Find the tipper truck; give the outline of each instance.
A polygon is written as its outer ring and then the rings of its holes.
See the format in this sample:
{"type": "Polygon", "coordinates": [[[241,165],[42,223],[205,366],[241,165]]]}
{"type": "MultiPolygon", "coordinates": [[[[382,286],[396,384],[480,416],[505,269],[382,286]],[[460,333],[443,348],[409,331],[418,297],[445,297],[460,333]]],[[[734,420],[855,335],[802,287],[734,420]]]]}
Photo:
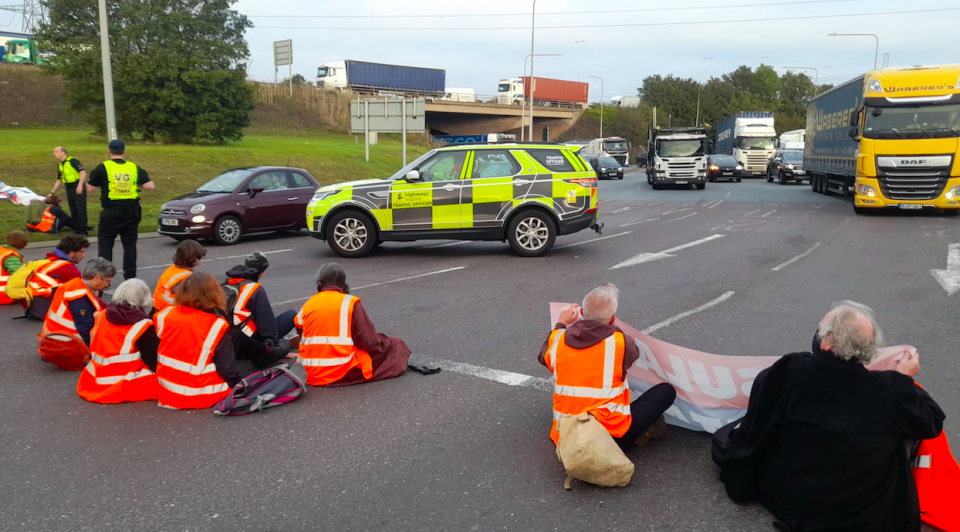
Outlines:
{"type": "Polygon", "coordinates": [[[751,112],[739,112],[723,120],[717,127],[716,153],[733,155],[736,160],[743,166],[743,176],[765,175],[767,170],[767,164],[774,151],[777,135],[774,126],[774,113],[759,111],[751,112]]]}
{"type": "Polygon", "coordinates": [[[820,193],[835,191],[845,194],[853,190],[855,211],[860,214],[881,209],[927,210],[942,209],[949,215],[960,215],[960,65],[888,68],[872,71],[817,96],[808,105],[804,166],[811,175],[811,188],[820,193]]]}
{"type": "Polygon", "coordinates": [[[446,81],[445,70],[428,68],[384,64],[350,60],[344,60],[321,64],[318,68],[316,85],[321,88],[336,90],[349,90],[356,93],[382,95],[404,95],[442,98],[445,94],[446,81]]]}
{"type": "MultiPolygon", "coordinates": [[[[533,77],[534,105],[551,105],[582,108],[586,106],[588,96],[589,84],[585,83],[547,78],[533,77]]],[[[518,78],[501,79],[498,88],[497,104],[513,104],[520,105],[525,98],[529,102],[530,94],[530,76],[518,78]]]]}
{"type": "Polygon", "coordinates": [[[648,147],[647,180],[654,190],[660,190],[663,186],[695,184],[698,189],[704,189],[706,184],[706,161],[709,144],[704,127],[660,129],[659,127],[648,132],[649,143],[648,147]]]}
{"type": "Polygon", "coordinates": [[[582,146],[581,154],[585,156],[608,157],[615,159],[623,168],[629,166],[629,159],[630,143],[625,138],[619,137],[606,137],[608,138],[586,139],[578,139],[566,142],[567,145],[582,146]]]}

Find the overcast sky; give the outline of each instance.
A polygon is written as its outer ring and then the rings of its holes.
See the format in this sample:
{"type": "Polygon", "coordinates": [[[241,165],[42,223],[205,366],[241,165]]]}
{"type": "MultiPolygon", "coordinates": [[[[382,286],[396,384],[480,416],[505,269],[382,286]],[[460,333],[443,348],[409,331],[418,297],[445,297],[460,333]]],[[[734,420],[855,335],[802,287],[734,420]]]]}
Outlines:
{"type": "MultiPolygon", "coordinates": [[[[590,82],[590,101],[600,99],[600,82],[586,77],[591,74],[604,78],[604,96],[633,95],[646,75],[670,74],[704,80],[743,65],[805,66],[818,68],[821,83],[838,83],[873,68],[874,40],[868,37],[827,37],[828,32],[878,34],[880,41],[879,65],[888,52],[891,66],[960,62],[956,40],[960,11],[902,13],[960,7],[958,0],[685,0],[666,1],[610,0],[538,0],[537,9],[536,53],[560,53],[564,56],[536,58],[535,75],[576,80],[578,68],[578,40],[582,40],[581,79],[590,82]],[[778,19],[851,14],[857,16],[752,22],[733,22],[752,19],[778,19]],[[674,23],[714,21],[716,23],[678,25],[674,23]],[[870,13],[895,12],[899,14],[866,16],[870,13]],[[616,25],[649,24],[641,26],[600,27],[616,25]]],[[[295,71],[314,81],[318,63],[349,59],[446,69],[447,87],[472,87],[480,95],[494,95],[499,79],[522,75],[524,57],[530,53],[530,0],[486,0],[482,1],[424,0],[409,3],[383,0],[352,0],[348,2],[325,0],[240,0],[234,5],[257,25],[247,33],[251,53],[250,78],[273,80],[272,41],[293,38],[295,71]],[[400,30],[366,30],[357,28],[396,28],[400,30]],[[413,15],[432,15],[424,18],[404,18],[413,15]],[[439,32],[428,28],[456,28],[439,32]]],[[[19,27],[19,18],[7,12],[0,13],[0,25],[19,27]]]]}

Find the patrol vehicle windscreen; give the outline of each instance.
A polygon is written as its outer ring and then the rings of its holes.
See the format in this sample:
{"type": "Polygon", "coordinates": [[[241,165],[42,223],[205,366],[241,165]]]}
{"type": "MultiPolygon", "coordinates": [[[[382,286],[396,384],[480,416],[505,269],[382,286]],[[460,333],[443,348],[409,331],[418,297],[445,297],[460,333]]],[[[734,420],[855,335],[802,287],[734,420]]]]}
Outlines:
{"type": "Polygon", "coordinates": [[[196,191],[198,193],[230,193],[236,190],[252,173],[250,170],[242,169],[234,169],[221,174],[199,187],[196,191]]]}

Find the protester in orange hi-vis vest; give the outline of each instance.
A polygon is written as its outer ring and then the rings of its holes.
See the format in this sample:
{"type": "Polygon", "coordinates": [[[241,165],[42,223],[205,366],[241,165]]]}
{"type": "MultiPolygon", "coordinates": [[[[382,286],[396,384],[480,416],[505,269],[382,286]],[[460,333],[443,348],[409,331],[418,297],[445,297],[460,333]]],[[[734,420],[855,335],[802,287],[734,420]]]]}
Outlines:
{"type": "Polygon", "coordinates": [[[211,274],[203,272],[194,272],[177,286],[176,305],[154,314],[154,321],[159,339],[156,374],[158,379],[158,401],[160,406],[175,409],[195,409],[211,407],[228,394],[230,389],[242,380],[235,358],[229,325],[224,316],[225,298],[220,285],[211,274]]]}
{"type": "Polygon", "coordinates": [[[175,304],[174,291],[177,285],[192,273],[193,269],[200,265],[207,252],[196,240],[185,240],[177,245],[173,258],[173,264],[165,270],[159,279],[153,295],[153,305],[154,311],[159,311],[175,304]]]}
{"type": "Polygon", "coordinates": [[[54,294],[51,304],[44,321],[38,350],[40,357],[64,369],[73,370],[83,369],[89,357],[88,347],[96,315],[105,305],[98,296],[103,290],[109,287],[116,270],[112,264],[101,258],[95,258],[86,263],[81,278],[73,279],[58,287],[54,294]]]}
{"type": "Polygon", "coordinates": [[[553,419],[550,437],[556,445],[559,441],[558,422],[561,417],[589,413],[600,422],[622,447],[631,444],[642,445],[651,439],[661,439],[667,434],[663,414],[674,402],[677,393],[670,384],[662,383],[649,389],[631,405],[629,389],[626,382],[626,372],[639,358],[639,350],[632,338],[615,327],[619,296],[619,290],[612,283],[595,288],[584,298],[582,307],[573,306],[564,311],[540,351],[539,361],[554,374],[553,419]]]}
{"type": "Polygon", "coordinates": [[[307,383],[316,386],[344,386],[393,378],[405,373],[411,351],[401,339],[388,337],[377,332],[358,298],[350,295],[344,270],[337,263],[323,265],[317,272],[317,293],[306,302],[295,318],[295,325],[301,333],[299,352],[300,361],[307,371],[307,383]]]}
{"type": "Polygon", "coordinates": [[[5,294],[6,287],[9,277],[19,269],[23,264],[23,258],[21,251],[28,246],[28,242],[27,235],[21,231],[12,231],[6,235],[6,245],[0,247],[0,305],[8,305],[15,302],[5,294]]]}
{"type": "Polygon", "coordinates": [[[946,532],[960,532],[960,466],[954,457],[945,433],[942,431],[937,437],[919,442],[914,453],[912,466],[913,475],[917,488],[921,520],[926,523],[946,532]]]}
{"type": "Polygon", "coordinates": [[[111,303],[102,312],[98,313],[90,344],[91,359],[81,374],[77,387],[77,393],[88,401],[98,403],[116,403],[140,401],[157,399],[157,379],[155,374],[157,357],[158,339],[153,322],[148,315],[152,305],[151,291],[146,283],[138,279],[129,279],[120,284],[115,291],[111,303]]]}
{"type": "MultiPolygon", "coordinates": [[[[228,314],[232,314],[232,335],[236,359],[250,361],[255,367],[260,369],[273,365],[288,355],[292,348],[291,340],[285,338],[294,328],[294,320],[298,310],[290,309],[276,316],[267,294],[260,282],[270,264],[267,256],[258,250],[246,257],[243,264],[237,265],[226,272],[227,277],[223,285],[229,305],[233,299],[232,308],[228,308],[228,314]]],[[[299,346],[299,338],[294,337],[294,346],[299,346]]]]}

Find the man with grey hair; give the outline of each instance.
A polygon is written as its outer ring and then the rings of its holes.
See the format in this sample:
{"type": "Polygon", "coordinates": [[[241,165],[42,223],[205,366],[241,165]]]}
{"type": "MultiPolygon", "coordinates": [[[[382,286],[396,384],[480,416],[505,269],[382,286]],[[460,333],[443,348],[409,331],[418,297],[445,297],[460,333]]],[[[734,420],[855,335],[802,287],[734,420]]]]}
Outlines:
{"type": "Polygon", "coordinates": [[[378,333],[359,298],[351,295],[344,270],[338,263],[327,263],[317,270],[317,293],[306,302],[297,314],[294,322],[301,335],[299,354],[300,360],[307,372],[307,383],[314,386],[344,386],[370,382],[398,377],[406,372],[411,351],[403,340],[378,333]]]}
{"type": "Polygon", "coordinates": [[[666,427],[663,414],[673,403],[677,393],[670,384],[662,383],[653,387],[631,403],[631,393],[626,383],[627,371],[639,358],[640,354],[635,340],[615,326],[620,291],[612,284],[605,284],[586,294],[581,307],[571,306],[560,315],[558,322],[541,348],[538,360],[554,374],[554,419],[550,436],[556,445],[559,441],[558,422],[561,417],[589,413],[599,421],[622,447],[632,444],[643,445],[653,439],[660,439],[666,436],[666,427]]]}
{"type": "Polygon", "coordinates": [[[81,370],[86,364],[90,355],[87,347],[91,340],[90,334],[95,324],[96,313],[101,311],[105,305],[100,298],[102,291],[109,287],[117,269],[109,262],[99,257],[87,262],[80,278],[74,278],[56,287],[49,309],[45,316],[38,351],[42,359],[68,370],[81,370]]]}
{"type": "Polygon", "coordinates": [[[903,352],[895,371],[871,371],[864,367],[874,359],[883,336],[870,308],[850,300],[838,303],[821,319],[812,344],[812,352],[790,353],[759,374],[753,384],[747,414],[731,435],[728,449],[716,457],[728,495],[736,502],[760,501],[776,516],[779,530],[809,532],[831,530],[882,532],[920,531],[920,508],[909,456],[919,441],[940,435],[945,415],[935,401],[912,379],[919,370],[919,355],[910,351],[903,352]]]}

